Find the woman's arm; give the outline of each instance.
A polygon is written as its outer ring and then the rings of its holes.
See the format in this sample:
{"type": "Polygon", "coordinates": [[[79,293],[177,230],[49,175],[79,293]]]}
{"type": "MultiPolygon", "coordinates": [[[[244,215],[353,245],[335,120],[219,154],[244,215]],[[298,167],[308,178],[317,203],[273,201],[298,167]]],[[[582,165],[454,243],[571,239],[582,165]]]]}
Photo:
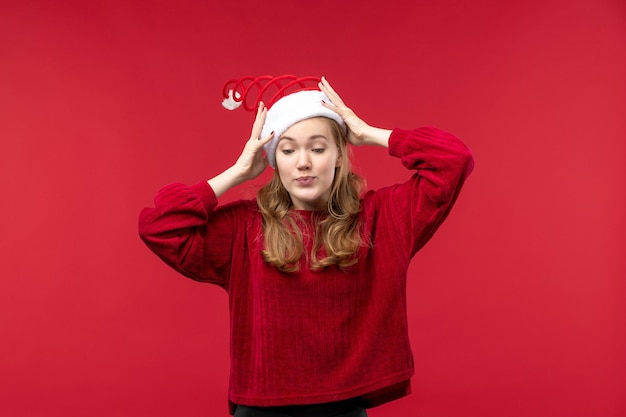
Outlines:
{"type": "Polygon", "coordinates": [[[452,134],[433,128],[423,128],[410,131],[401,129],[388,130],[372,127],[359,118],[343,101],[323,76],[319,86],[331,101],[323,105],[338,113],[349,128],[348,139],[353,146],[374,145],[388,148],[390,155],[400,158],[403,165],[415,173],[406,183],[384,188],[366,198],[366,204],[373,204],[380,221],[387,224],[381,229],[391,231],[390,241],[404,242],[402,248],[407,260],[428,241],[447,216],[456,199],[465,180],[473,168],[473,155],[466,145],[452,134]]]}
{"type": "Polygon", "coordinates": [[[171,184],[161,189],[154,200],[154,207],[142,210],[139,217],[139,234],[148,247],[164,261],[173,268],[184,275],[199,281],[212,282],[226,288],[228,281],[232,259],[231,249],[241,226],[245,223],[247,203],[233,204],[217,209],[218,197],[231,188],[246,181],[257,177],[268,165],[267,159],[263,154],[263,145],[273,137],[272,133],[264,138],[259,138],[267,111],[264,105],[260,103],[250,137],[237,161],[232,166],[206,182],[201,182],[190,187],[183,184],[171,184]]]}
{"type": "Polygon", "coordinates": [[[237,216],[226,210],[216,210],[217,198],[208,184],[203,181],[191,186],[180,184],[170,184],[162,188],[157,194],[154,200],[154,206],[145,208],[140,212],[138,223],[139,235],[149,249],[171,267],[182,274],[197,281],[210,282],[227,288],[231,261],[231,254],[224,248],[231,248],[234,231],[238,228],[237,216]]]}
{"type": "Polygon", "coordinates": [[[264,138],[259,138],[266,118],[267,110],[263,102],[260,102],[252,129],[251,135],[238,159],[235,164],[218,175],[207,181],[218,198],[228,190],[244,182],[255,178],[263,172],[268,164],[267,158],[263,153],[263,146],[271,140],[273,136],[273,132],[264,138]]]}
{"type": "Polygon", "coordinates": [[[322,77],[319,87],[326,95],[330,99],[330,103],[323,102],[324,106],[340,115],[348,128],[348,141],[355,146],[367,145],[380,146],[387,148],[392,130],[377,128],[369,125],[361,119],[348,107],[345,104],[341,98],[327,81],[325,77],[322,77]]]}
{"type": "Polygon", "coordinates": [[[394,238],[398,242],[404,242],[398,250],[404,253],[407,261],[429,240],[447,217],[456,200],[465,181],[473,169],[473,156],[468,147],[454,135],[440,129],[429,127],[425,127],[412,130],[394,129],[389,141],[389,154],[400,159],[404,167],[414,172],[412,177],[404,183],[386,187],[366,196],[367,204],[373,204],[382,222],[389,223],[383,229],[393,230],[394,238]]]}

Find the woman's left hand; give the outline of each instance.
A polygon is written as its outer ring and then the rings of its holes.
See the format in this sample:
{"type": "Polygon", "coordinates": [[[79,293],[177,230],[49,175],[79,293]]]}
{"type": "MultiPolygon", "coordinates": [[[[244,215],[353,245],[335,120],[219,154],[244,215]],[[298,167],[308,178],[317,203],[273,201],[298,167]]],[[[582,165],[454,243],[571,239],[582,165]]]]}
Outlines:
{"type": "Polygon", "coordinates": [[[322,92],[330,99],[330,103],[322,102],[323,106],[337,113],[343,120],[348,128],[348,141],[353,145],[357,146],[365,144],[368,129],[370,126],[368,125],[354,113],[354,111],[347,107],[341,98],[327,81],[325,77],[322,77],[319,86],[322,92]]]}

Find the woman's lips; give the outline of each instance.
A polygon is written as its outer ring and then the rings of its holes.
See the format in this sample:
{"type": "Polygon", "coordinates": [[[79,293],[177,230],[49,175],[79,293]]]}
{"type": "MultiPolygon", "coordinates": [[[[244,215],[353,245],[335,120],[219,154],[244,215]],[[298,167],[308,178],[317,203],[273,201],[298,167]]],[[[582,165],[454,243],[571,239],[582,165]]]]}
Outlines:
{"type": "Polygon", "coordinates": [[[296,179],[297,182],[301,185],[308,185],[312,184],[315,178],[315,177],[308,176],[304,176],[296,179]]]}

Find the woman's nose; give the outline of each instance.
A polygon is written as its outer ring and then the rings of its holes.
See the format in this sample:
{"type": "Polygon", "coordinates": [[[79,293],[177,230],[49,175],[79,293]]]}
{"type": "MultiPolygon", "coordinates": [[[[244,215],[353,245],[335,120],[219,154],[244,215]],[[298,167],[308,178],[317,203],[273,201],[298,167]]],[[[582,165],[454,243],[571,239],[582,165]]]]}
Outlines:
{"type": "Polygon", "coordinates": [[[310,159],[308,153],[305,151],[299,152],[299,153],[297,161],[297,168],[301,170],[306,170],[310,168],[311,162],[310,164],[310,159]]]}

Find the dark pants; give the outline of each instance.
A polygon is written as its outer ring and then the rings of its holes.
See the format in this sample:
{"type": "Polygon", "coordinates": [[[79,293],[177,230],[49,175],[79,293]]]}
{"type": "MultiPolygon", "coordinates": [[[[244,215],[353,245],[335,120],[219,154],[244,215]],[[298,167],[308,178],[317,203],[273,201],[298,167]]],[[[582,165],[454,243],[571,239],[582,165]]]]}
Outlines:
{"type": "Polygon", "coordinates": [[[329,403],[309,405],[270,407],[253,407],[240,405],[236,407],[234,417],[367,417],[367,414],[360,400],[354,399],[351,400],[329,403]]]}

